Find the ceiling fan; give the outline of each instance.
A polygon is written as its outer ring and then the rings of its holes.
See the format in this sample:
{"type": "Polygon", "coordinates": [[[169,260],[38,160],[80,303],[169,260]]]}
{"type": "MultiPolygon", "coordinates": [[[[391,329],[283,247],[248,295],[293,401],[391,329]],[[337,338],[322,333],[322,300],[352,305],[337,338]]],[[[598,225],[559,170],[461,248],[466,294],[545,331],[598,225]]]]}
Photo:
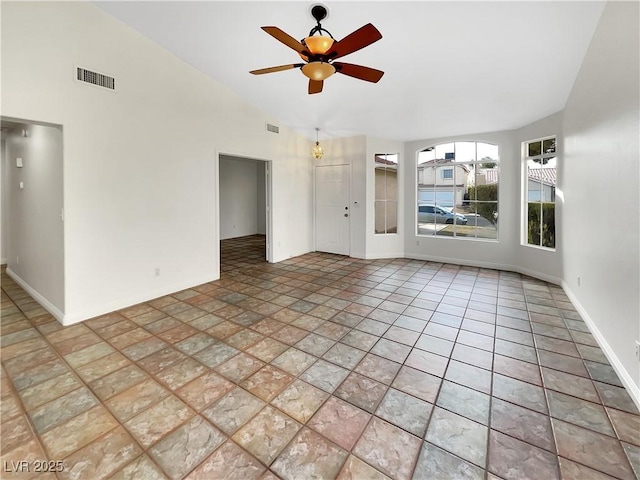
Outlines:
{"type": "Polygon", "coordinates": [[[352,77],[374,83],[380,80],[385,72],[368,67],[347,63],[333,61],[339,58],[359,50],[383,38],[381,34],[370,22],[339,41],[335,41],[333,36],[319,24],[327,15],[327,8],[318,4],[311,7],[311,13],[317,24],[303,40],[298,41],[277,27],[273,26],[262,26],[263,30],[298,53],[305,63],[296,63],[272,67],[251,71],[250,73],[258,75],[282,71],[296,68],[300,68],[303,74],[309,78],[308,93],[313,94],[322,92],[324,80],[337,72],[352,77]]]}

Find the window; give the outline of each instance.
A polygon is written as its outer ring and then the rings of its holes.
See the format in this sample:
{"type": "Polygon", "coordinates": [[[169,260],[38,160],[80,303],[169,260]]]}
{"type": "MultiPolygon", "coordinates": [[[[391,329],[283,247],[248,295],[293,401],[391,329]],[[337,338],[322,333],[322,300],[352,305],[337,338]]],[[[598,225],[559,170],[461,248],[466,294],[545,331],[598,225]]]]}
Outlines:
{"type": "Polygon", "coordinates": [[[556,170],[557,157],[556,136],[529,141],[524,143],[523,154],[523,182],[525,186],[524,196],[525,200],[525,210],[523,231],[526,236],[526,244],[555,250],[555,220],[556,170]]]}
{"type": "Polygon", "coordinates": [[[375,154],[374,158],[375,180],[375,234],[393,234],[397,233],[398,205],[398,154],[375,154]]]}
{"type": "Polygon", "coordinates": [[[417,234],[422,235],[493,240],[498,239],[498,199],[499,165],[498,146],[488,143],[468,141],[441,144],[429,147],[418,153],[417,172],[417,234]]]}

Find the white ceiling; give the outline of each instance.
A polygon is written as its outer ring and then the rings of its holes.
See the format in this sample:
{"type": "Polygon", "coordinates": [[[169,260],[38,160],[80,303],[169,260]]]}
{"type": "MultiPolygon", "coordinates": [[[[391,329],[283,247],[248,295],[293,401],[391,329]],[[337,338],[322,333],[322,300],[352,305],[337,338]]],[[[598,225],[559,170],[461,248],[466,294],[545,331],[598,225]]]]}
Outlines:
{"type": "Polygon", "coordinates": [[[603,9],[604,2],[552,1],[530,2],[457,2],[325,1],[331,14],[321,24],[338,40],[367,23],[372,22],[384,36],[381,40],[340,60],[384,70],[385,74],[379,83],[373,84],[342,75],[334,75],[325,81],[323,93],[307,95],[307,80],[299,70],[293,70],[257,76],[247,73],[254,69],[299,62],[298,54],[261,30],[260,26],[277,26],[295,38],[304,38],[315,24],[309,9],[316,1],[258,2],[127,1],[123,2],[97,2],[98,6],[229,88],[281,123],[311,138],[315,137],[315,126],[321,128],[320,138],[339,137],[363,134],[404,141],[517,128],[563,109],[603,9]]]}

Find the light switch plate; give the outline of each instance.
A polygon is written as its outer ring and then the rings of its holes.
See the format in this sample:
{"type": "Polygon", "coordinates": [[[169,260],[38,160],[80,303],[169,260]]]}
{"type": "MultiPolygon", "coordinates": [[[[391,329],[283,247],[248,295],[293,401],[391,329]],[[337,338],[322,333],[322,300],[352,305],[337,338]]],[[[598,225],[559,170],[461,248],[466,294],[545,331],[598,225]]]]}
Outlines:
{"type": "Polygon", "coordinates": [[[16,160],[16,167],[23,167],[23,159],[19,157],[17,157],[16,160]]]}

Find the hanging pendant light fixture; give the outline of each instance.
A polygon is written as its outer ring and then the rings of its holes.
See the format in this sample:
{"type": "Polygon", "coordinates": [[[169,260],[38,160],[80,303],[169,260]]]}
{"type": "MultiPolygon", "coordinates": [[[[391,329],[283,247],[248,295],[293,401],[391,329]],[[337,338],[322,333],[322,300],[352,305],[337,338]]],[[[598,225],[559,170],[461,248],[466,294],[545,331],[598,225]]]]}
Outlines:
{"type": "Polygon", "coordinates": [[[320,129],[316,127],[315,129],[316,131],[316,141],[314,146],[311,152],[312,157],[317,160],[320,160],[323,156],[324,152],[322,148],[319,143],[318,136],[320,129]]]}

